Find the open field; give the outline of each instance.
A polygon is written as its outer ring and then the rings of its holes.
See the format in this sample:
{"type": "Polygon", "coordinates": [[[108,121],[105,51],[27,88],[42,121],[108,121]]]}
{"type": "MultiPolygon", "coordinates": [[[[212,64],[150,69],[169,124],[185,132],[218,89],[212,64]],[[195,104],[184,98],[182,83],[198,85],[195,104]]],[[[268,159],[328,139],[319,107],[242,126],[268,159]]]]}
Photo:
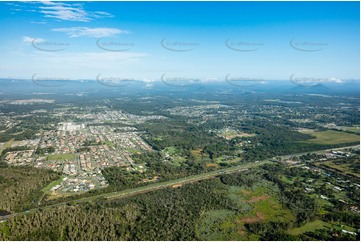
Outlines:
{"type": "MultiPolygon", "coordinates": [[[[293,221],[296,219],[290,210],[282,205],[278,200],[278,194],[274,191],[274,187],[267,183],[262,183],[251,189],[247,188],[231,186],[229,189],[229,197],[242,208],[236,215],[231,217],[232,221],[228,221],[228,222],[236,225],[237,236],[233,239],[238,240],[258,240],[259,236],[251,232],[244,226],[247,224],[251,224],[261,222],[268,222],[272,221],[283,222],[288,222],[293,221]]],[[[212,237],[205,239],[209,240],[213,238],[212,237]]],[[[223,221],[223,223],[227,223],[227,221],[223,221]]]]}
{"type": "Polygon", "coordinates": [[[295,221],[295,217],[290,210],[286,208],[278,201],[277,194],[274,190],[275,188],[271,185],[267,183],[257,184],[257,187],[247,188],[227,185],[228,190],[227,193],[229,198],[238,205],[239,209],[235,211],[233,210],[213,210],[205,212],[198,221],[196,229],[197,237],[203,240],[256,240],[260,239],[259,235],[252,233],[246,228],[246,224],[250,224],[260,222],[268,222],[270,221],[285,222],[295,221]]]}
{"type": "Polygon", "coordinates": [[[137,149],[126,149],[126,151],[132,154],[137,154],[141,153],[141,150],[137,149]]]}
{"type": "Polygon", "coordinates": [[[229,140],[230,139],[232,139],[238,137],[251,137],[256,135],[254,134],[245,133],[233,130],[228,130],[223,132],[217,135],[219,135],[219,136],[229,140]]]}
{"type": "Polygon", "coordinates": [[[289,184],[293,184],[293,183],[295,179],[294,177],[284,176],[281,177],[282,182],[289,184]]]}
{"type": "Polygon", "coordinates": [[[217,168],[220,166],[218,164],[214,163],[207,163],[206,162],[205,167],[212,167],[217,168]]]}
{"type": "Polygon", "coordinates": [[[45,187],[40,190],[45,193],[50,191],[51,188],[55,186],[60,184],[65,176],[64,175],[59,178],[59,179],[52,182],[45,187]]]}
{"type": "Polygon", "coordinates": [[[319,229],[328,229],[332,228],[336,230],[346,230],[351,232],[355,232],[355,229],[351,227],[344,225],[337,224],[325,222],[320,220],[314,220],[316,221],[309,222],[302,226],[301,227],[293,228],[289,230],[288,231],[289,234],[294,235],[299,235],[306,232],[313,232],[319,229]]]}
{"type": "Polygon", "coordinates": [[[280,221],[287,222],[291,221],[295,219],[290,210],[283,207],[281,203],[272,195],[268,194],[268,189],[263,187],[258,188],[253,190],[243,190],[241,194],[242,199],[248,203],[252,208],[249,212],[244,213],[243,215],[239,217],[239,221],[243,223],[251,223],[265,221],[280,221]]]}
{"type": "Polygon", "coordinates": [[[302,226],[297,228],[293,228],[289,230],[288,229],[288,233],[292,235],[298,235],[307,232],[312,231],[310,232],[317,230],[317,229],[321,229],[332,226],[330,225],[332,224],[319,220],[314,220],[316,221],[309,222],[302,226]]]}
{"type": "Polygon", "coordinates": [[[352,175],[358,177],[360,177],[359,168],[359,160],[356,158],[346,163],[341,163],[337,160],[333,160],[322,162],[318,162],[315,164],[320,165],[321,165],[338,171],[346,175],[352,175]]]}
{"type": "Polygon", "coordinates": [[[3,145],[0,149],[0,154],[1,156],[2,151],[5,149],[9,147],[11,147],[11,146],[14,142],[15,139],[14,138],[10,140],[3,145]]]}
{"type": "Polygon", "coordinates": [[[358,135],[342,132],[330,130],[326,130],[328,131],[312,132],[303,132],[309,134],[310,134],[317,137],[303,142],[311,143],[324,144],[336,144],[347,143],[356,142],[360,140],[360,138],[358,135]]]}
{"type": "Polygon", "coordinates": [[[109,141],[103,141],[102,143],[108,146],[109,146],[113,147],[114,145],[114,143],[109,141]]]}
{"type": "Polygon", "coordinates": [[[342,126],[344,127],[340,127],[340,129],[346,131],[350,132],[359,133],[360,131],[360,127],[358,126],[342,126]]]}
{"type": "Polygon", "coordinates": [[[57,185],[60,185],[62,181],[65,176],[64,175],[59,178],[59,179],[52,182],[45,187],[41,189],[41,192],[43,192],[43,195],[39,198],[38,203],[39,206],[46,195],[49,195],[49,198],[47,199],[51,199],[58,196],[54,196],[54,193],[52,193],[51,194],[50,189],[53,187],[57,185]]]}
{"type": "Polygon", "coordinates": [[[204,156],[206,155],[202,154],[202,149],[196,149],[191,151],[192,154],[195,158],[197,160],[201,159],[202,157],[206,157],[204,156]]]}

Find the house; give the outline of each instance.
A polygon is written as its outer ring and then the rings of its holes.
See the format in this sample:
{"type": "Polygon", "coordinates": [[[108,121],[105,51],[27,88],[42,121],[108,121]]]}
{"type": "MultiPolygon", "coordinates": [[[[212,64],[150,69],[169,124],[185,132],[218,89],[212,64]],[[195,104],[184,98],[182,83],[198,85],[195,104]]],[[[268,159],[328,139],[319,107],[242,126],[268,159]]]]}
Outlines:
{"type": "Polygon", "coordinates": [[[313,190],[315,189],[306,187],[305,190],[307,193],[310,192],[315,191],[313,190]]]}
{"type": "Polygon", "coordinates": [[[358,207],[353,205],[354,206],[350,206],[350,210],[355,213],[358,213],[359,212],[359,208],[358,207]]]}
{"type": "Polygon", "coordinates": [[[321,199],[328,200],[329,198],[323,195],[320,195],[321,199]]]}
{"type": "Polygon", "coordinates": [[[357,233],[349,231],[342,229],[342,232],[354,235],[357,235],[357,233]]]}
{"type": "Polygon", "coordinates": [[[336,186],[334,186],[334,190],[338,191],[342,191],[342,189],[340,187],[336,186]]]}

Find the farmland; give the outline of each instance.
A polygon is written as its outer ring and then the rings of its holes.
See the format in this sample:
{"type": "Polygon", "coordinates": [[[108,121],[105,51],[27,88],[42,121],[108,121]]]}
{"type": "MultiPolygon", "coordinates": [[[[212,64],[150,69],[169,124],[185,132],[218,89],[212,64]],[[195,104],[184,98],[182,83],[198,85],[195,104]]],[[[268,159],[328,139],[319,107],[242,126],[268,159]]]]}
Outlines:
{"type": "Polygon", "coordinates": [[[354,133],[360,133],[360,127],[357,125],[353,126],[350,126],[340,127],[340,129],[346,131],[354,133]]]}
{"type": "Polygon", "coordinates": [[[314,231],[318,229],[321,229],[330,227],[331,224],[320,220],[314,220],[316,221],[309,222],[302,226],[297,228],[293,228],[288,231],[289,234],[295,235],[299,235],[309,231],[314,231]]]}
{"type": "Polygon", "coordinates": [[[353,158],[345,159],[332,160],[321,162],[317,162],[316,164],[321,166],[330,168],[330,169],[338,171],[346,175],[352,175],[350,176],[360,177],[360,172],[359,174],[360,166],[360,165],[358,157],[351,157],[353,158]]]}
{"type": "Polygon", "coordinates": [[[338,131],[329,130],[325,131],[307,132],[307,133],[317,137],[303,142],[319,144],[336,144],[347,143],[356,142],[360,140],[360,137],[357,135],[338,131]]]}

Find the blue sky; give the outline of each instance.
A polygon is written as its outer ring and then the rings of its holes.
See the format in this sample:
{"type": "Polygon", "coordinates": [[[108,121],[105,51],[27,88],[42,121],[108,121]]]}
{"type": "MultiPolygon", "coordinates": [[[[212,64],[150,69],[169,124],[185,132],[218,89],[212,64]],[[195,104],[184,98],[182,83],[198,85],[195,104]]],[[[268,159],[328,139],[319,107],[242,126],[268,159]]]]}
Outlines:
{"type": "Polygon", "coordinates": [[[270,80],[289,80],[290,76],[320,78],[332,80],[359,79],[360,72],[359,21],[359,2],[0,2],[0,25],[2,32],[0,40],[0,77],[23,78],[30,78],[35,74],[39,77],[70,79],[95,79],[100,75],[104,78],[132,78],[152,82],[165,74],[169,77],[180,78],[195,78],[207,81],[222,80],[228,75],[246,78],[270,80]]]}

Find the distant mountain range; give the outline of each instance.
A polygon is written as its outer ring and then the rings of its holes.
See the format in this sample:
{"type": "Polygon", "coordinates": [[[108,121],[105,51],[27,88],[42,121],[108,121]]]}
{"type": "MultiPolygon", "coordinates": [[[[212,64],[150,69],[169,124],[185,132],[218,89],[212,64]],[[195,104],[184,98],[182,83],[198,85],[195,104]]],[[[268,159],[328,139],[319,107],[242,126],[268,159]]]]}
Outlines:
{"type": "Polygon", "coordinates": [[[135,81],[131,81],[116,83],[99,82],[94,80],[61,80],[43,81],[19,79],[8,79],[2,78],[0,81],[0,97],[9,94],[18,94],[45,93],[51,93],[69,95],[80,92],[94,93],[103,91],[112,93],[121,92],[140,93],[144,92],[151,93],[159,93],[157,94],[172,92],[197,92],[215,94],[249,93],[248,94],[257,92],[272,93],[282,92],[312,94],[330,94],[359,95],[360,91],[360,84],[359,80],[350,80],[339,83],[321,83],[311,86],[307,86],[297,85],[289,81],[267,81],[250,87],[233,85],[226,82],[200,82],[187,85],[169,85],[160,81],[151,82],[135,81]]]}

